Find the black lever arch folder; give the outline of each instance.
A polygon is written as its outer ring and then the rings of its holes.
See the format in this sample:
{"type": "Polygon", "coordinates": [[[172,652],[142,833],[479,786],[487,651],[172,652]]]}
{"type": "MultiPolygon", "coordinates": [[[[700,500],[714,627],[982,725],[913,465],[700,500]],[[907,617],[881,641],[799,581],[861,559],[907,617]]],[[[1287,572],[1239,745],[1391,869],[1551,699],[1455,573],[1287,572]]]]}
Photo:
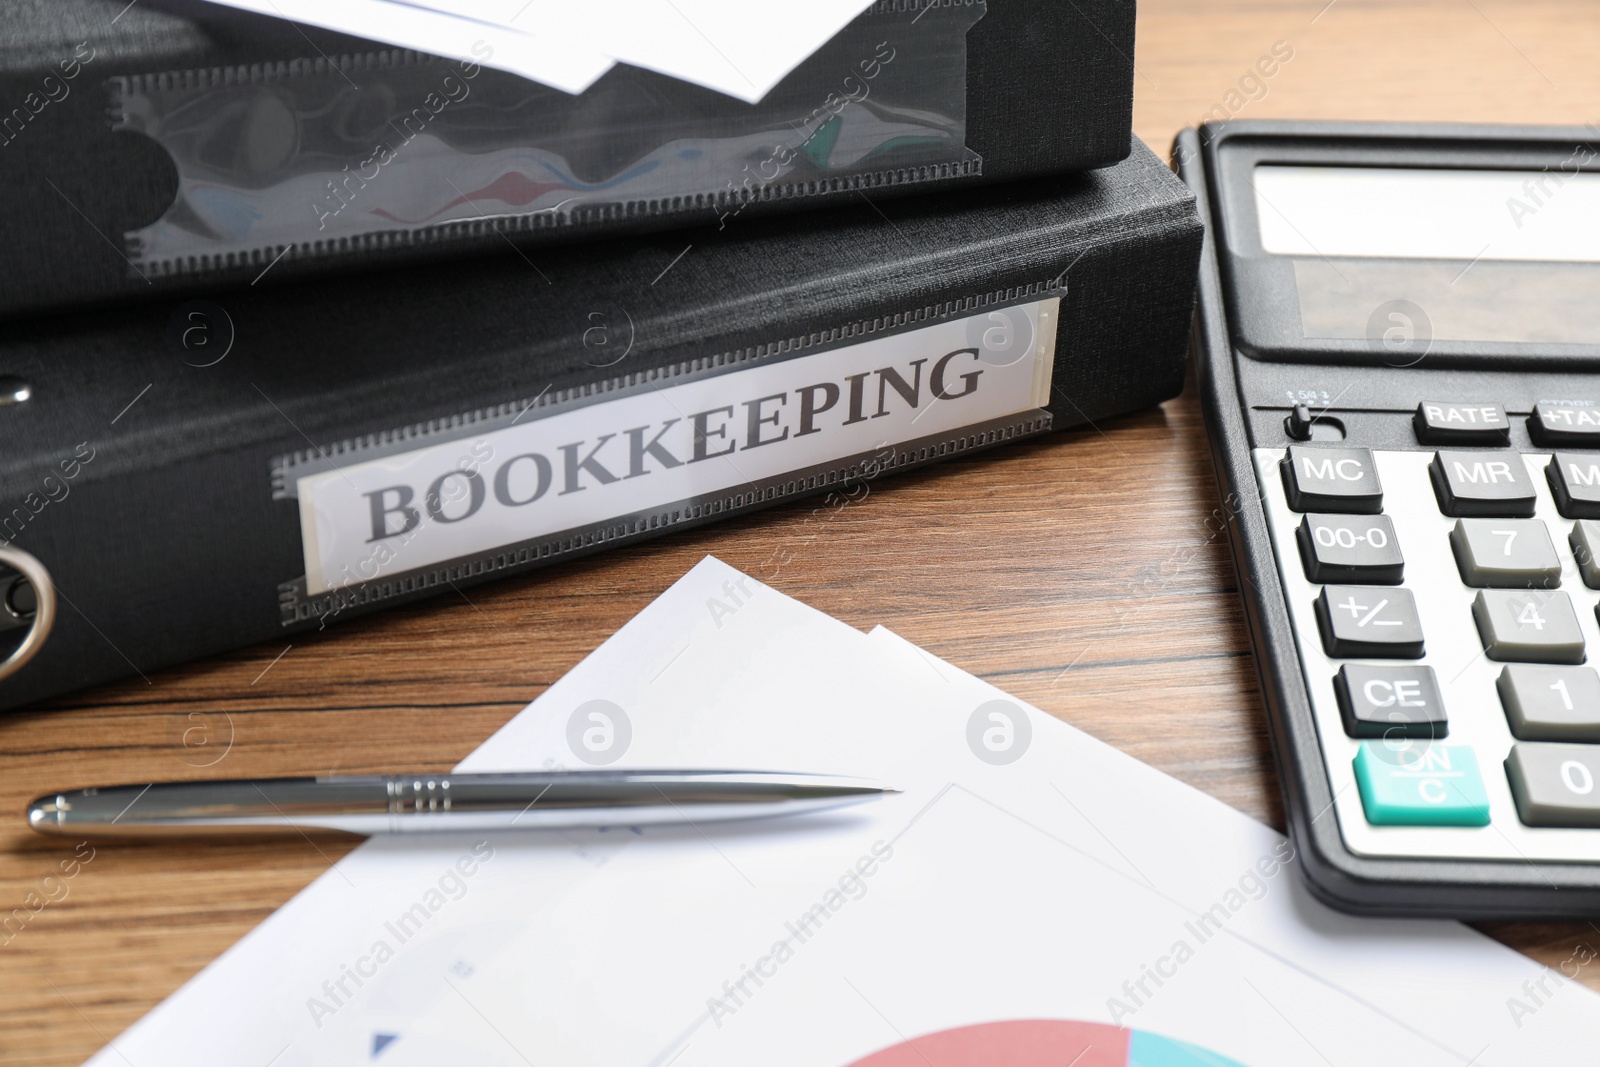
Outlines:
{"type": "Polygon", "coordinates": [[[62,595],[56,626],[36,657],[0,687],[4,707],[294,632],[314,630],[369,611],[956,455],[1152,404],[1177,394],[1183,379],[1200,235],[1190,193],[1138,143],[1123,164],[1084,174],[625,240],[379,272],[15,324],[0,349],[0,374],[27,381],[32,399],[0,409],[0,536],[41,560],[62,595]]]}
{"type": "Polygon", "coordinates": [[[743,225],[761,214],[1101,167],[1124,158],[1131,130],[1134,4],[1118,0],[878,0],[754,103],[624,63],[575,94],[498,70],[487,40],[460,59],[432,57],[202,0],[32,0],[6,5],[0,66],[0,317],[248,284],[272,285],[312,275],[496,250],[509,238],[526,247],[667,227],[743,225]]]}

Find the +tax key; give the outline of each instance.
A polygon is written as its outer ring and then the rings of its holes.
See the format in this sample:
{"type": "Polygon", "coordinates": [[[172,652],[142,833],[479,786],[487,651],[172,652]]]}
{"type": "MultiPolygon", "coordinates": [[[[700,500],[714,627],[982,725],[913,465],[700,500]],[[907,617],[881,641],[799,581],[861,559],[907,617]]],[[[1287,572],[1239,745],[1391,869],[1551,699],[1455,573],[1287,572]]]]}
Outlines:
{"type": "Polygon", "coordinates": [[[1540,402],[1528,420],[1530,436],[1537,445],[1551,446],[1600,447],[1600,407],[1589,402],[1571,403],[1540,402]]]}

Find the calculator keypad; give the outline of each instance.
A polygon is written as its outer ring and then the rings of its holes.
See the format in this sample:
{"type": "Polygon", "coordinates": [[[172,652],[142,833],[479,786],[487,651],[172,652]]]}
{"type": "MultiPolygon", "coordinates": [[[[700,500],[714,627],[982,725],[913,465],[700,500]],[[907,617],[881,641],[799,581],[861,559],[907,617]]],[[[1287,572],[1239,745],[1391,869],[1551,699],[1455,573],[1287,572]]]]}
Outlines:
{"type": "Polygon", "coordinates": [[[1491,405],[1434,405],[1434,426],[1418,411],[1418,437],[1445,446],[1454,428],[1489,447],[1407,451],[1309,445],[1254,450],[1257,474],[1334,799],[1329,812],[1352,851],[1363,855],[1507,860],[1600,861],[1600,735],[1600,617],[1600,520],[1567,516],[1588,490],[1600,501],[1599,453],[1553,456],[1492,447],[1505,420],[1491,405]]]}

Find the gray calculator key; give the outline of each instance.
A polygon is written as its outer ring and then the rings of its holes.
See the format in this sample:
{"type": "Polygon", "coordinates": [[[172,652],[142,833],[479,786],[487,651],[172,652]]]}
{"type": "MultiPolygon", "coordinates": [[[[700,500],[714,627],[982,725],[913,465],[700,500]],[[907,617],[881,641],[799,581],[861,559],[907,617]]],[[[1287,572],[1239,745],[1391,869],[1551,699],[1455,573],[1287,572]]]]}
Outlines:
{"type": "Polygon", "coordinates": [[[1545,663],[1581,663],[1585,660],[1584,642],[1571,602],[1562,591],[1485,589],[1478,593],[1473,604],[1473,614],[1488,657],[1498,661],[1545,663]]]}
{"type": "Polygon", "coordinates": [[[1592,404],[1578,405],[1539,403],[1528,421],[1530,435],[1536,444],[1550,446],[1600,447],[1600,408],[1592,404]]]}
{"type": "Polygon", "coordinates": [[[1382,489],[1370,449],[1305,446],[1290,446],[1281,466],[1284,484],[1290,508],[1300,512],[1331,512],[1369,514],[1380,513],[1382,506],[1382,489]]]}
{"type": "Polygon", "coordinates": [[[1575,523],[1568,539],[1581,576],[1585,585],[1592,589],[1600,589],[1600,522],[1581,520],[1575,523]]]}
{"type": "Polygon", "coordinates": [[[1512,734],[1522,740],[1565,741],[1600,741],[1600,676],[1593,667],[1511,664],[1503,669],[1497,681],[1497,687],[1512,734]]]}
{"type": "Polygon", "coordinates": [[[1509,421],[1503,408],[1499,404],[1422,401],[1413,418],[1418,441],[1427,444],[1471,444],[1504,445],[1509,444],[1509,421]]]}
{"type": "Polygon", "coordinates": [[[1449,537],[1464,584],[1475,587],[1530,588],[1551,588],[1560,584],[1561,563],[1543,521],[1538,519],[1482,519],[1464,518],[1457,521],[1449,537]]]}
{"type": "Polygon", "coordinates": [[[1422,665],[1396,664],[1344,664],[1334,679],[1335,691],[1347,735],[1360,738],[1405,738],[1438,739],[1448,735],[1447,720],[1433,669],[1422,665]]]}
{"type": "Polygon", "coordinates": [[[1506,762],[1506,770],[1521,821],[1528,826],[1558,827],[1600,827],[1600,746],[1575,744],[1519,743],[1513,746],[1506,762]]]}
{"type": "Polygon", "coordinates": [[[1600,518],[1600,454],[1556,452],[1545,470],[1559,513],[1568,518],[1587,519],[1600,518]]]}
{"type": "Polygon", "coordinates": [[[1411,592],[1405,588],[1374,586],[1325,586],[1314,605],[1325,650],[1329,656],[1342,658],[1359,657],[1413,659],[1421,658],[1424,650],[1423,634],[1411,592]]]}
{"type": "Polygon", "coordinates": [[[1334,582],[1397,584],[1402,580],[1404,563],[1391,520],[1385,515],[1362,516],[1312,513],[1305,516],[1296,534],[1308,580],[1320,584],[1334,582]]]}
{"type": "Polygon", "coordinates": [[[1532,517],[1536,504],[1535,489],[1520,453],[1493,451],[1438,451],[1429,469],[1441,510],[1451,516],[1485,516],[1532,517]]]}

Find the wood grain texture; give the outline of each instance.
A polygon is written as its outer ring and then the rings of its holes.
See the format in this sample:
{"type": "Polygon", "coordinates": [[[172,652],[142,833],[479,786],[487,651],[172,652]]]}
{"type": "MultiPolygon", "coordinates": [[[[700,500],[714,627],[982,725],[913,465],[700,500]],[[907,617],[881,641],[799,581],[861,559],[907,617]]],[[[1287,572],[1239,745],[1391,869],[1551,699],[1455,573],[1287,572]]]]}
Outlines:
{"type": "MultiPolygon", "coordinates": [[[[17,813],[28,798],[53,787],[111,781],[449,767],[708,552],[859,628],[883,623],[941,656],[1254,816],[1281,826],[1278,792],[1202,425],[1192,390],[1164,407],[873,485],[866,498],[836,511],[809,501],[335,628],[85,694],[0,720],[0,812],[17,813]]],[[[1135,118],[1137,133],[1163,153],[1178,129],[1205,116],[1587,123],[1600,120],[1600,7],[1585,0],[1334,0],[1145,0],[1140,9],[1135,118]],[[1280,40],[1294,52],[1268,79],[1252,72],[1280,40]]],[[[0,932],[0,1064],[76,1064],[137,1019],[326,868],[346,847],[300,839],[244,844],[101,846],[66,879],[72,844],[35,837],[11,817],[0,822],[0,917],[22,907],[28,921],[0,932]]],[[[1592,925],[1498,924],[1488,932],[1555,967],[1600,935],[1592,925]]],[[[1600,989],[1600,973],[1589,967],[1578,978],[1600,989]]]]}

